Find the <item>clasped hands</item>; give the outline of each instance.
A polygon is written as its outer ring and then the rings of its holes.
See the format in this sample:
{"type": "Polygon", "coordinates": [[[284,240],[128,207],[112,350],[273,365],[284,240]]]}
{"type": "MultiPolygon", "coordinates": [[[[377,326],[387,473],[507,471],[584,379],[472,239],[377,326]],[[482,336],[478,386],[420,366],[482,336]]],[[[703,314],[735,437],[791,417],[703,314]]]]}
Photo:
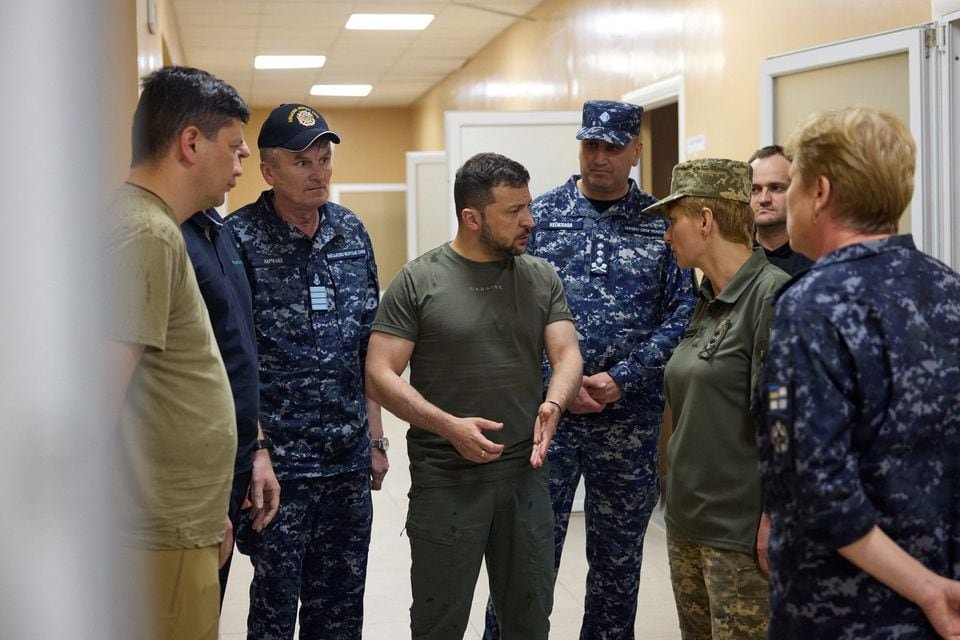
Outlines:
{"type": "Polygon", "coordinates": [[[606,372],[601,372],[590,376],[583,376],[582,383],[577,395],[573,402],[569,405],[568,412],[575,414],[585,414],[602,412],[606,406],[621,399],[623,394],[619,384],[606,372]]]}

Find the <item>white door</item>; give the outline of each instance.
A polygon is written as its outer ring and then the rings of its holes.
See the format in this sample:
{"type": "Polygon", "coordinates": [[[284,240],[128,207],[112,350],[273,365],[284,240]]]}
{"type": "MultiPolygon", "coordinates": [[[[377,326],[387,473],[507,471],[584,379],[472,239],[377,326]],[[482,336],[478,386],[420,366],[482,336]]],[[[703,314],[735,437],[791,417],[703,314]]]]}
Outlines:
{"type": "Polygon", "coordinates": [[[407,195],[407,260],[411,260],[425,252],[452,239],[448,222],[448,216],[453,204],[446,203],[448,195],[446,153],[442,151],[430,151],[426,152],[406,152],[407,195]]]}
{"type": "Polygon", "coordinates": [[[579,173],[579,142],[574,138],[581,124],[581,111],[486,112],[448,111],[445,115],[445,125],[451,238],[455,234],[457,225],[453,202],[453,187],[456,170],[468,159],[478,152],[497,152],[523,164],[530,173],[530,193],[535,197],[567,181],[571,175],[579,173]]]}
{"type": "Polygon", "coordinates": [[[935,23],[931,23],[771,57],[761,65],[761,144],[783,143],[800,119],[817,109],[863,104],[879,107],[894,113],[908,125],[917,144],[917,166],[914,195],[907,213],[901,219],[901,233],[912,233],[919,248],[945,261],[943,231],[942,182],[939,169],[940,136],[938,129],[940,106],[936,91],[940,83],[939,70],[944,55],[935,23]]]}

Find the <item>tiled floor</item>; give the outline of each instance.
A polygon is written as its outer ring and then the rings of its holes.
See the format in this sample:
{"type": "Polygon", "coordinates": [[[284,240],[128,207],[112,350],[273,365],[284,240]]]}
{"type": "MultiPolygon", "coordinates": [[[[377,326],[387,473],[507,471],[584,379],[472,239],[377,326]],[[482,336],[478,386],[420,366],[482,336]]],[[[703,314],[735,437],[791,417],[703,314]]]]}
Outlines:
{"type": "MultiPolygon", "coordinates": [[[[383,491],[374,492],[374,521],[366,590],[364,640],[398,640],[409,636],[409,609],[410,601],[408,540],[402,534],[409,484],[404,434],[407,425],[384,412],[385,433],[391,439],[390,468],[383,491]]],[[[662,520],[657,513],[647,532],[636,627],[637,640],[672,640],[680,638],[675,608],[670,585],[662,520]]],[[[579,637],[579,626],[583,611],[584,581],[586,570],[584,551],[584,530],[582,514],[574,514],[571,518],[563,560],[556,587],[550,640],[574,640],[579,637]]],[[[248,596],[247,592],[252,570],[246,557],[236,554],[221,619],[220,636],[221,640],[238,640],[245,637],[248,596]]],[[[484,607],[488,593],[483,572],[477,586],[470,622],[465,638],[474,640],[482,637],[484,607]]]]}

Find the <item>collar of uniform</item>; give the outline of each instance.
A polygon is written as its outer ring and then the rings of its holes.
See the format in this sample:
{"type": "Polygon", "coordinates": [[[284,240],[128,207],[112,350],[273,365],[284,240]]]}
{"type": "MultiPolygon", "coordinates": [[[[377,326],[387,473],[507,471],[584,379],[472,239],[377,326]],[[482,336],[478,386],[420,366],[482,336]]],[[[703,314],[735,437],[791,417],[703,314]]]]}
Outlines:
{"type": "Polygon", "coordinates": [[[769,263],[763,250],[762,248],[753,250],[752,254],[734,275],[731,280],[718,296],[714,297],[708,278],[704,277],[699,288],[700,295],[709,302],[719,301],[728,304],[734,304],[747,289],[763,268],[769,263]]]}
{"type": "Polygon", "coordinates": [[[188,221],[203,230],[209,227],[222,228],[224,225],[223,219],[215,209],[212,208],[207,210],[196,213],[188,219],[188,221]]]}
{"type": "Polygon", "coordinates": [[[817,268],[834,263],[856,260],[890,251],[905,250],[917,250],[912,236],[908,234],[892,236],[876,240],[848,245],[835,250],[825,255],[810,268],[817,268]]]}
{"type": "Polygon", "coordinates": [[[266,215],[266,219],[271,221],[280,234],[290,240],[295,241],[310,240],[315,242],[318,238],[321,244],[326,244],[338,235],[345,235],[343,220],[339,206],[329,202],[324,204],[319,211],[320,218],[317,230],[313,238],[309,238],[295,226],[280,216],[273,205],[274,191],[270,189],[262,192],[258,202],[261,209],[266,215]]]}
{"type": "Polygon", "coordinates": [[[754,238],[753,245],[753,249],[763,248],[766,255],[769,256],[785,257],[790,256],[793,252],[789,245],[789,241],[784,243],[775,249],[767,249],[761,245],[754,238]]]}
{"type": "MultiPolygon", "coordinates": [[[[628,178],[628,193],[605,211],[597,215],[598,218],[615,215],[626,217],[642,217],[646,215],[656,218],[654,214],[641,214],[642,209],[657,201],[654,197],[642,191],[633,178],[628,178]]],[[[568,182],[575,193],[577,198],[581,198],[589,202],[588,198],[577,188],[577,181],[581,178],[581,174],[574,174],[568,182]]],[[[568,212],[569,217],[583,217],[576,207],[568,212]]]]}
{"type": "Polygon", "coordinates": [[[276,210],[273,203],[274,193],[272,189],[262,191],[257,203],[263,222],[268,225],[274,230],[270,233],[276,234],[274,239],[280,243],[291,242],[298,242],[309,240],[305,234],[292,224],[280,216],[276,210]]]}
{"type": "MultiPolygon", "coordinates": [[[[329,239],[338,236],[349,236],[349,226],[346,222],[345,212],[350,211],[335,203],[327,202],[319,209],[320,220],[318,226],[317,235],[329,239]]],[[[287,227],[295,230],[299,238],[304,236],[293,225],[285,221],[276,211],[273,205],[273,189],[262,192],[260,199],[260,206],[272,214],[272,218],[287,227]]]]}
{"type": "Polygon", "coordinates": [[[775,296],[777,300],[799,281],[809,281],[806,275],[840,263],[849,262],[891,251],[902,251],[917,250],[912,235],[904,234],[861,243],[852,244],[835,250],[823,256],[809,267],[793,276],[789,281],[782,286],[775,296]]]}

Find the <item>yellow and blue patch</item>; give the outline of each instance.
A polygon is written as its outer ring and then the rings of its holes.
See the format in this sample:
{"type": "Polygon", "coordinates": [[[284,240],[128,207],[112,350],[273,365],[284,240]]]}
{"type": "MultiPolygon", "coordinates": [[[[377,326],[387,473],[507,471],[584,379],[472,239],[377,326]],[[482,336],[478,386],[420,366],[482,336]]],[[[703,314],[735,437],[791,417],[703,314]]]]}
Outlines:
{"type": "Polygon", "coordinates": [[[789,403],[788,390],[787,386],[779,384],[775,384],[768,387],[768,410],[772,412],[779,412],[777,413],[787,412],[789,408],[789,403]]]}

